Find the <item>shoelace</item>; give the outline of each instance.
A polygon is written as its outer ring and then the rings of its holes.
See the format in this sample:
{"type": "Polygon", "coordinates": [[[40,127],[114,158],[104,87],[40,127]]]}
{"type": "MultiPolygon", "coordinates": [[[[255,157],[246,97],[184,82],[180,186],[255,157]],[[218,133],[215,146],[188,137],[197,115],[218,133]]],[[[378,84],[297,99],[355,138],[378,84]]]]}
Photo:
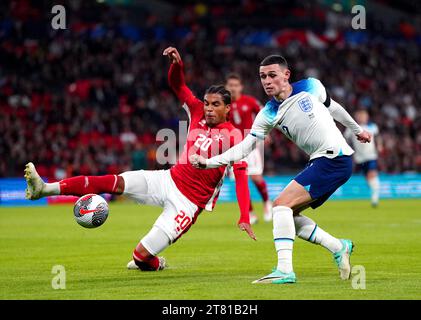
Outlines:
{"type": "Polygon", "coordinates": [[[338,265],[340,263],[342,259],[342,255],[339,253],[335,253],[334,255],[334,259],[338,265]]]}

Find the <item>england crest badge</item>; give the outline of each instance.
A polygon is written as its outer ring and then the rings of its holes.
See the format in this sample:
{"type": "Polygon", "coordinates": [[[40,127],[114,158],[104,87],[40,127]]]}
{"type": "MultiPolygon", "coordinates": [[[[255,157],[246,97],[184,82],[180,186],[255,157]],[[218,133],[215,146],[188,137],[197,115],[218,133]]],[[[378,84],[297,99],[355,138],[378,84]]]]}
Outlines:
{"type": "Polygon", "coordinates": [[[304,97],[298,101],[298,103],[300,107],[303,112],[310,112],[312,110],[313,106],[311,99],[308,97],[304,97]]]}

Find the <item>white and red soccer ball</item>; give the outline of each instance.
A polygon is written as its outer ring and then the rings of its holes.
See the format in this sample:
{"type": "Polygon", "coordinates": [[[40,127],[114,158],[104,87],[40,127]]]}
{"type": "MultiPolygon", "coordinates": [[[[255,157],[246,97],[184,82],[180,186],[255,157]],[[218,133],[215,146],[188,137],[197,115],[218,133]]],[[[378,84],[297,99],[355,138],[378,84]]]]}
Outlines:
{"type": "Polygon", "coordinates": [[[105,222],[107,218],[109,213],[109,209],[108,204],[104,198],[99,195],[95,194],[86,194],[77,200],[74,206],[74,216],[78,224],[86,228],[95,228],[101,226],[105,222]]]}

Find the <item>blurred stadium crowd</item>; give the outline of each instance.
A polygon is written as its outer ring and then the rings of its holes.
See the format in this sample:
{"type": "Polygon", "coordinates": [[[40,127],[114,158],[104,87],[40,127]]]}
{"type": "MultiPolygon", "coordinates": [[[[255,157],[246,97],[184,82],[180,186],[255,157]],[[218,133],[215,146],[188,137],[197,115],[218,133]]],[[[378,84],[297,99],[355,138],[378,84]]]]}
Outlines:
{"type": "MultiPolygon", "coordinates": [[[[352,113],[358,108],[366,108],[379,127],[382,139],[379,165],[381,171],[391,173],[421,171],[421,85],[420,53],[421,38],[419,17],[393,25],[385,25],[370,18],[366,30],[355,31],[350,28],[351,16],[327,10],[313,1],[281,1],[279,6],[270,1],[212,1],[206,5],[186,1],[178,5],[170,15],[157,15],[150,11],[128,6],[112,6],[89,1],[61,2],[66,6],[67,30],[51,29],[51,3],[47,1],[22,1],[0,3],[0,177],[21,176],[26,162],[33,161],[42,175],[56,179],[80,174],[93,175],[145,168],[151,169],[164,168],[156,163],[155,152],[157,147],[156,134],[161,128],[171,128],[178,133],[179,120],[188,119],[167,83],[168,60],[161,53],[169,44],[178,48],[185,62],[187,83],[200,98],[209,85],[223,82],[225,75],[233,71],[242,75],[247,94],[254,95],[263,103],[267,100],[260,86],[257,65],[266,54],[282,53],[290,63],[293,81],[310,76],[319,78],[330,91],[331,95],[352,113]]],[[[272,132],[272,142],[265,150],[265,174],[293,173],[302,168],[308,158],[278,132],[272,132]]],[[[160,1],[169,6],[171,2],[160,1]]]]}

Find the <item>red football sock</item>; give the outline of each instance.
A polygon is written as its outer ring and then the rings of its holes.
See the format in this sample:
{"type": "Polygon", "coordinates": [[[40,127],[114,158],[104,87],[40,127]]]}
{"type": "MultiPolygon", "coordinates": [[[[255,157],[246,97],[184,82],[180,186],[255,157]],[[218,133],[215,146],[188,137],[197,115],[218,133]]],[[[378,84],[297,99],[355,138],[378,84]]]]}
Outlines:
{"type": "Polygon", "coordinates": [[[261,195],[264,202],[268,201],[269,198],[268,197],[267,185],[265,181],[263,180],[254,184],[256,185],[256,186],[260,194],[261,195]]]}
{"type": "Polygon", "coordinates": [[[136,265],[143,271],[154,271],[158,270],[159,266],[159,260],[156,256],[150,257],[145,257],[135,250],[134,249],[133,255],[133,259],[136,265]]]}
{"type": "Polygon", "coordinates": [[[64,179],[59,182],[60,186],[60,195],[69,195],[80,196],[91,193],[97,194],[106,193],[114,193],[117,185],[117,175],[107,175],[103,176],[80,176],[64,179]]]}

